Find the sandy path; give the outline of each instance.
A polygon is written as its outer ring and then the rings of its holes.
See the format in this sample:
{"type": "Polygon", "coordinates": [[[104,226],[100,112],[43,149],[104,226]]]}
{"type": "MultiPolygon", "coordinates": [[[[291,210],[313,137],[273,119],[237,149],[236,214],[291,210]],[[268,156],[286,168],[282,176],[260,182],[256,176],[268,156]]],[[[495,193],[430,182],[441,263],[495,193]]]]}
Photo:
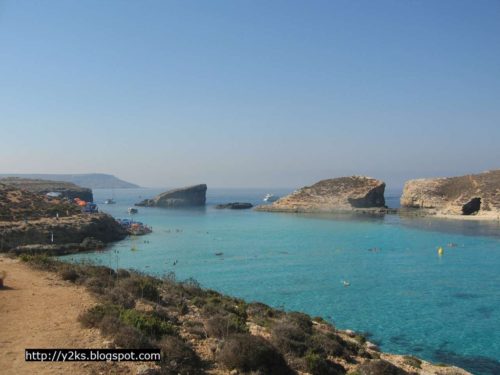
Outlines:
{"type": "Polygon", "coordinates": [[[0,290],[0,374],[66,374],[70,373],[79,374],[89,374],[130,373],[129,369],[123,364],[119,365],[102,362],[76,362],[70,363],[56,362],[52,363],[24,362],[24,348],[105,348],[104,338],[94,329],[86,329],[81,327],[77,320],[78,315],[87,308],[95,303],[93,299],[83,288],[61,280],[58,276],[52,273],[34,270],[19,261],[0,256],[0,271],[6,271],[5,288],[0,290]]]}

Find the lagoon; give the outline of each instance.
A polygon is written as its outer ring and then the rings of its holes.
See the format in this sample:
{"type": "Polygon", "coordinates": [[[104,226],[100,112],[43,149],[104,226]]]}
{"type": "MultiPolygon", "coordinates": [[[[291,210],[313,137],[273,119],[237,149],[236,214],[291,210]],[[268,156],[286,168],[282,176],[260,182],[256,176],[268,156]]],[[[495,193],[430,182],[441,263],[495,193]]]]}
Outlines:
{"type": "MultiPolygon", "coordinates": [[[[214,204],[238,201],[260,204],[262,197],[269,192],[282,195],[291,191],[284,189],[271,191],[260,189],[208,189],[206,207],[199,209],[168,209],[140,207],[136,219],[152,226],[154,232],[148,236],[132,238],[113,244],[105,251],[66,256],[73,261],[90,260],[113,267],[132,268],[156,275],[174,272],[178,279],[194,278],[205,287],[252,301],[259,301],[288,310],[297,310],[324,317],[340,328],[366,332],[370,340],[379,344],[384,351],[418,356],[431,361],[455,364],[477,374],[500,374],[500,224],[430,218],[402,218],[395,214],[381,217],[338,215],[307,215],[260,212],[249,210],[216,210],[214,204]],[[443,246],[444,254],[438,257],[437,248],[443,246]],[[349,281],[350,287],[343,286],[342,280],[349,281]]],[[[152,197],[161,189],[126,189],[113,191],[96,189],[93,194],[101,209],[117,217],[128,217],[127,208],[142,199],[152,197]],[[118,202],[114,205],[100,204],[112,196],[118,202]]],[[[398,193],[386,194],[388,205],[396,208],[398,193]]]]}

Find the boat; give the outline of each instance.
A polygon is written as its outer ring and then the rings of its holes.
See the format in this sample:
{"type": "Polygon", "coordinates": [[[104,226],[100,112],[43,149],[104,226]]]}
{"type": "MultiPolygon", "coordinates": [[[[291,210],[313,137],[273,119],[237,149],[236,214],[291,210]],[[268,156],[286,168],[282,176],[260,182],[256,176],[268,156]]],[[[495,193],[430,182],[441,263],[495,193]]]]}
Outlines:
{"type": "Polygon", "coordinates": [[[110,199],[106,199],[104,202],[104,204],[114,204],[116,203],[113,198],[108,198],[110,199]]]}
{"type": "Polygon", "coordinates": [[[131,214],[136,214],[138,213],[138,209],[133,207],[129,207],[131,208],[128,208],[128,213],[131,214]]]}
{"type": "Polygon", "coordinates": [[[280,198],[279,197],[274,195],[275,194],[266,194],[263,200],[265,202],[269,202],[271,203],[276,201],[280,198]]]}

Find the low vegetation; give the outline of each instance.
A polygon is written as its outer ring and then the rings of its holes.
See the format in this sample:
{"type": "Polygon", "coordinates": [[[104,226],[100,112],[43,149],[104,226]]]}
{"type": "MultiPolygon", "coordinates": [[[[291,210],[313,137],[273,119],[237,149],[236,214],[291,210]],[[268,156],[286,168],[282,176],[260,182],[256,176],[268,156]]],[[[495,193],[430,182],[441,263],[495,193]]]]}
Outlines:
{"type": "MultiPolygon", "coordinates": [[[[47,256],[21,255],[21,259],[34,267],[58,273],[63,280],[84,286],[97,297],[99,303],[82,314],[80,320],[83,326],[97,328],[118,347],[129,348],[155,347],[162,349],[162,361],[158,362],[151,373],[191,375],[217,371],[228,373],[233,370],[254,375],[308,373],[314,375],[333,375],[359,372],[363,374],[381,370],[401,374],[385,362],[378,360],[379,354],[366,348],[364,337],[358,336],[350,337],[321,318],[313,318],[303,313],[278,310],[261,303],[247,303],[240,299],[225,296],[212,290],[203,289],[194,279],[179,283],[171,273],[162,278],[155,278],[135,271],[111,268],[84,263],[68,264],[47,256]]],[[[418,363],[416,358],[408,357],[407,364],[416,367],[418,363]]]]}

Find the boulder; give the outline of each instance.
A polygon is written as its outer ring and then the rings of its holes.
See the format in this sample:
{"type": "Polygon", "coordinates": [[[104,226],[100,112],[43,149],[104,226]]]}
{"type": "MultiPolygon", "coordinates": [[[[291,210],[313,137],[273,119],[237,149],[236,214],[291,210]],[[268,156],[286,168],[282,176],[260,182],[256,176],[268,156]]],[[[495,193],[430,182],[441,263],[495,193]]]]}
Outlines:
{"type": "Polygon", "coordinates": [[[425,209],[441,215],[452,216],[457,215],[464,216],[474,215],[487,218],[498,218],[500,215],[500,170],[495,170],[482,173],[455,177],[419,179],[406,181],[400,202],[402,207],[425,209]]]}
{"type": "Polygon", "coordinates": [[[308,212],[323,212],[360,211],[378,209],[385,209],[385,200],[384,196],[385,182],[368,177],[360,176],[351,176],[322,180],[311,186],[304,187],[287,196],[282,198],[270,205],[259,206],[257,209],[263,211],[308,212]]]}
{"type": "Polygon", "coordinates": [[[216,205],[215,208],[218,209],[248,209],[253,207],[254,206],[250,203],[234,202],[231,203],[223,204],[216,205]]]}
{"type": "Polygon", "coordinates": [[[201,184],[188,187],[172,190],[162,193],[151,199],[147,199],[135,204],[136,206],[157,207],[172,208],[179,207],[200,206],[204,206],[206,202],[206,198],[207,184],[201,184]]]}

